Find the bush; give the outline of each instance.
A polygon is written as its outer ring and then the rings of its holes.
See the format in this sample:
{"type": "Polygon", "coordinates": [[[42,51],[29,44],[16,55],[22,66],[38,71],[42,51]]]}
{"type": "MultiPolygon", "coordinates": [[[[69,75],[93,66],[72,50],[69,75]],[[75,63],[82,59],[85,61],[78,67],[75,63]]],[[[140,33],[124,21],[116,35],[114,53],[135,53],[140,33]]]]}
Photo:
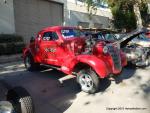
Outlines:
{"type": "Polygon", "coordinates": [[[24,48],[25,44],[24,45],[23,38],[22,37],[18,35],[8,34],[0,34],[0,55],[9,55],[14,54],[21,53],[23,48],[24,48]]]}
{"type": "Polygon", "coordinates": [[[5,43],[18,42],[23,42],[23,37],[19,36],[20,35],[10,34],[0,34],[0,43],[5,43]]]}
{"type": "Polygon", "coordinates": [[[0,55],[3,55],[4,54],[6,50],[5,51],[6,48],[6,46],[5,48],[6,44],[0,44],[0,55]]]}
{"type": "Polygon", "coordinates": [[[22,51],[25,46],[25,44],[23,43],[17,43],[19,44],[15,44],[14,47],[14,52],[17,53],[22,53],[24,51],[22,51]]]}
{"type": "Polygon", "coordinates": [[[12,43],[7,43],[4,53],[4,54],[8,55],[14,53],[15,55],[14,50],[14,44],[12,43]]]}
{"type": "Polygon", "coordinates": [[[8,43],[4,44],[0,44],[0,55],[9,55],[13,54],[22,53],[22,49],[26,46],[25,45],[24,43],[8,43]]]}

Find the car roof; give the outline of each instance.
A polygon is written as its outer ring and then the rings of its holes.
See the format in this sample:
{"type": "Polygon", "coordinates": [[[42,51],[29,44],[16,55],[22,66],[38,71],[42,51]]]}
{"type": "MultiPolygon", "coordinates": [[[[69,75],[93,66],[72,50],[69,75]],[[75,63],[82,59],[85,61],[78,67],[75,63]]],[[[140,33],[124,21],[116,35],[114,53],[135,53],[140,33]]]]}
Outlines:
{"type": "Polygon", "coordinates": [[[93,32],[93,34],[106,33],[112,33],[117,34],[115,33],[120,33],[120,31],[118,30],[116,30],[108,28],[82,28],[80,29],[86,32],[93,32]]]}
{"type": "Polygon", "coordinates": [[[53,26],[51,27],[47,27],[42,30],[43,31],[55,30],[68,29],[77,29],[77,27],[64,26],[53,26]]]}

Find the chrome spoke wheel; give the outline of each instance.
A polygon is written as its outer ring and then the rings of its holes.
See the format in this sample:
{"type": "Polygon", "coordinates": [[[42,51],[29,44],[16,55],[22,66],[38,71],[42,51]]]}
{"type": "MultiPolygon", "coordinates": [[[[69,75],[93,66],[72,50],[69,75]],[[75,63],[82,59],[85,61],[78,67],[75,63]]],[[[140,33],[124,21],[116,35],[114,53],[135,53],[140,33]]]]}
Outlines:
{"type": "Polygon", "coordinates": [[[82,89],[88,91],[92,89],[93,87],[93,81],[90,75],[88,74],[82,74],[81,76],[80,74],[79,81],[80,84],[82,89]]]}
{"type": "Polygon", "coordinates": [[[79,83],[82,91],[84,91],[84,92],[92,94],[97,92],[99,89],[99,81],[100,83],[99,78],[96,73],[96,72],[91,69],[92,68],[86,68],[88,69],[83,69],[78,72],[77,79],[77,83],[79,83]]]}
{"type": "Polygon", "coordinates": [[[31,66],[31,59],[28,57],[26,57],[25,61],[25,65],[28,70],[31,66]]]}
{"type": "Polygon", "coordinates": [[[150,65],[150,56],[148,56],[145,62],[146,67],[147,66],[150,65]]]}

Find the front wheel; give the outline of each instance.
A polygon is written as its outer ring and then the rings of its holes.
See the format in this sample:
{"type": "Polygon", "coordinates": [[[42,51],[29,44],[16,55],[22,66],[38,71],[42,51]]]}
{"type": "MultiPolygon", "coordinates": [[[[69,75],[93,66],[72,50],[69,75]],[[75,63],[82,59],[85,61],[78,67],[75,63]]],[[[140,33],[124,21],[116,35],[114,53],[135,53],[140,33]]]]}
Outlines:
{"type": "Polygon", "coordinates": [[[94,71],[91,69],[82,69],[82,70],[78,72],[77,78],[77,82],[80,84],[81,90],[87,93],[92,93],[90,94],[95,93],[99,90],[99,80],[100,82],[99,78],[95,72],[96,71],[94,71]]]}
{"type": "Polygon", "coordinates": [[[150,55],[148,55],[146,61],[145,62],[146,66],[149,66],[150,64],[150,55]]]}

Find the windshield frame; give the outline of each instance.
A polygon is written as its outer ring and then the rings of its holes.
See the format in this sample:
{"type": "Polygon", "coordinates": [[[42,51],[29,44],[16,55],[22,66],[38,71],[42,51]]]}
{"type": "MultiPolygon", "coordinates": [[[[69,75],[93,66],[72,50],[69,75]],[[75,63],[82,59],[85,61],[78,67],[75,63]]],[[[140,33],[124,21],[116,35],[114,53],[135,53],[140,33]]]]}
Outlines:
{"type": "Polygon", "coordinates": [[[135,40],[139,41],[137,40],[142,41],[150,41],[146,36],[144,33],[142,33],[140,34],[133,39],[133,41],[137,41],[135,40]]]}
{"type": "Polygon", "coordinates": [[[85,37],[85,34],[80,29],[75,29],[75,28],[65,28],[65,29],[62,29],[60,30],[60,33],[63,38],[63,39],[72,39],[72,38],[77,38],[77,37],[85,37]],[[66,36],[63,33],[62,31],[67,32],[68,33],[66,36]],[[68,32],[67,30],[69,30],[68,32]],[[79,34],[77,34],[78,32],[79,34]],[[72,31],[70,32],[70,31],[72,31]],[[71,33],[72,32],[72,33],[71,33]],[[69,33],[70,33],[70,34],[69,33]],[[69,35],[68,34],[69,34],[69,35]],[[67,36],[68,35],[68,36],[67,36]]]}
{"type": "Polygon", "coordinates": [[[111,41],[116,41],[117,39],[117,37],[112,33],[104,33],[101,32],[97,33],[97,38],[98,40],[111,41]],[[112,36],[111,37],[111,40],[107,38],[106,34],[107,35],[110,35],[108,37],[112,36]],[[102,38],[99,38],[100,37],[102,38]]]}

